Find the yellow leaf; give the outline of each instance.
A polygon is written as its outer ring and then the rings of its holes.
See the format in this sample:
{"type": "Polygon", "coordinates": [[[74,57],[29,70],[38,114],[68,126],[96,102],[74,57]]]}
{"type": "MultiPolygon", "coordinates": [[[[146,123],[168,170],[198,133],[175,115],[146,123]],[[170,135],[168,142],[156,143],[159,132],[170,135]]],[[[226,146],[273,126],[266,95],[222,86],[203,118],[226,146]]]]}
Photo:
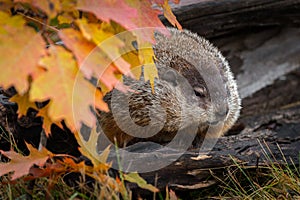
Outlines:
{"type": "Polygon", "coordinates": [[[16,0],[13,2],[17,2],[26,3],[30,4],[43,11],[50,17],[48,18],[52,18],[56,16],[58,12],[60,12],[61,9],[61,5],[59,0],[25,0],[16,0]]]}
{"type": "Polygon", "coordinates": [[[49,56],[43,58],[40,64],[48,70],[33,81],[30,93],[30,99],[33,101],[43,101],[51,98],[52,102],[48,110],[48,114],[53,122],[64,120],[69,128],[73,131],[80,128],[82,122],[91,127],[95,126],[96,119],[90,109],[90,106],[106,111],[108,111],[108,106],[102,99],[102,95],[100,91],[95,88],[90,82],[85,79],[79,70],[71,53],[70,53],[60,46],[51,46],[49,49],[49,56]]]}
{"type": "Polygon", "coordinates": [[[136,79],[140,79],[141,73],[142,72],[141,68],[142,64],[137,50],[137,46],[135,47],[133,46],[135,42],[136,46],[137,44],[137,37],[132,34],[134,33],[129,31],[125,31],[120,34],[116,35],[124,42],[125,45],[124,46],[120,48],[120,52],[124,60],[131,64],[131,72],[136,79]]]}
{"type": "Polygon", "coordinates": [[[22,19],[22,17],[17,15],[12,17],[7,13],[3,12],[0,12],[0,25],[5,27],[5,29],[14,28],[18,28],[23,29],[24,23],[25,25],[25,20],[22,19]]]}
{"type": "Polygon", "coordinates": [[[17,94],[10,98],[10,101],[15,102],[18,104],[18,109],[17,114],[18,112],[18,117],[21,117],[22,115],[26,116],[27,112],[28,109],[31,108],[38,110],[38,108],[36,106],[35,102],[30,101],[29,98],[29,93],[27,92],[23,95],[21,95],[17,94]]]}
{"type": "Polygon", "coordinates": [[[3,11],[8,12],[8,14],[11,10],[11,9],[14,5],[12,1],[13,0],[0,0],[0,5],[1,3],[0,10],[3,11]]]}
{"type": "Polygon", "coordinates": [[[37,112],[37,116],[43,117],[43,128],[47,137],[50,135],[51,131],[51,125],[54,123],[62,129],[63,129],[63,127],[61,123],[59,122],[61,121],[56,121],[56,122],[52,120],[49,116],[48,111],[49,108],[52,103],[51,100],[47,105],[40,109],[38,113],[37,112]]]}
{"type": "Polygon", "coordinates": [[[74,18],[68,14],[64,13],[63,15],[59,15],[57,18],[59,22],[59,24],[65,24],[63,23],[71,24],[74,20],[74,18]]]}
{"type": "Polygon", "coordinates": [[[76,9],[76,0],[60,0],[61,4],[61,10],[65,11],[66,12],[76,12],[77,14],[74,15],[77,16],[75,15],[80,16],[78,15],[78,11],[76,9]]]}
{"type": "Polygon", "coordinates": [[[153,45],[149,42],[142,41],[138,41],[139,47],[139,57],[142,63],[143,63],[144,75],[144,80],[147,81],[149,80],[151,85],[152,91],[153,93],[154,91],[154,82],[155,78],[158,78],[158,72],[154,62],[154,56],[155,58],[154,52],[152,46],[153,45]]]}
{"type": "Polygon", "coordinates": [[[97,146],[99,134],[96,129],[96,127],[93,127],[91,130],[88,141],[85,141],[81,133],[79,132],[75,132],[75,134],[74,134],[79,145],[80,145],[80,149],[79,149],[81,153],[89,158],[92,162],[95,167],[101,165],[105,164],[107,160],[110,150],[110,146],[106,147],[106,149],[100,154],[98,153],[97,146]]]}
{"type": "Polygon", "coordinates": [[[120,48],[124,46],[124,45],[123,41],[118,38],[114,33],[106,31],[110,25],[106,23],[99,24],[93,23],[87,23],[86,19],[82,19],[76,21],[85,38],[94,42],[112,61],[121,73],[129,75],[130,73],[130,64],[123,59],[119,50],[120,48]],[[102,29],[103,25],[106,28],[102,29]]]}
{"type": "Polygon", "coordinates": [[[107,158],[108,158],[110,151],[110,147],[112,146],[107,146],[103,152],[99,155],[98,160],[102,163],[106,163],[107,162],[107,158]]]}
{"type": "Polygon", "coordinates": [[[19,94],[23,94],[27,91],[29,86],[28,79],[28,75],[33,75],[36,71],[39,60],[42,56],[46,54],[45,46],[46,46],[44,41],[40,34],[36,33],[32,28],[24,26],[25,22],[20,16],[15,16],[11,17],[6,13],[0,12],[0,68],[2,71],[0,74],[0,85],[5,88],[8,88],[14,85],[19,94]]]}
{"type": "Polygon", "coordinates": [[[164,4],[161,5],[161,7],[162,7],[164,11],[164,15],[172,25],[177,27],[180,30],[182,30],[182,26],[180,24],[177,20],[175,15],[174,15],[168,2],[168,0],[164,0],[164,4]]]}
{"type": "Polygon", "coordinates": [[[131,173],[127,174],[123,174],[125,179],[126,180],[130,182],[135,183],[140,187],[148,190],[152,192],[158,192],[159,190],[157,188],[150,184],[146,184],[148,183],[141,177],[140,177],[138,173],[131,173]]]}
{"type": "Polygon", "coordinates": [[[116,85],[120,83],[118,79],[116,78],[117,70],[110,59],[106,55],[105,53],[93,43],[86,40],[80,32],[72,29],[64,29],[59,32],[59,36],[61,37],[65,44],[74,54],[77,60],[80,67],[80,71],[89,79],[94,76],[102,82],[111,91],[116,85]]]}

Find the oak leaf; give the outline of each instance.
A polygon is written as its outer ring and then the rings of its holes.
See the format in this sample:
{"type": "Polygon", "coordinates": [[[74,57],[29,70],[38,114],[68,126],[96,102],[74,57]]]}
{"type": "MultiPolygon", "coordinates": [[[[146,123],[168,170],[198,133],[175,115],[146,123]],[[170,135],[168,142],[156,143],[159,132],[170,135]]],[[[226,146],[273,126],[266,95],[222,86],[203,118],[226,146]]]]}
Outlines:
{"type": "Polygon", "coordinates": [[[110,150],[110,145],[106,147],[106,148],[100,155],[97,149],[98,141],[98,139],[100,134],[101,133],[97,132],[96,127],[93,127],[91,130],[89,137],[89,138],[86,142],[85,140],[80,132],[75,132],[74,135],[75,136],[77,141],[80,146],[81,147],[79,149],[81,153],[90,159],[95,167],[101,165],[105,164],[107,160],[110,150]]]}
{"type": "MultiPolygon", "coordinates": [[[[31,176],[24,177],[24,181],[32,180],[38,178],[45,177],[49,177],[54,174],[57,175],[58,175],[67,171],[65,166],[59,163],[51,163],[47,162],[43,168],[31,167],[29,171],[30,175],[31,176]]],[[[52,176],[51,178],[53,178],[52,176]]]]}
{"type": "Polygon", "coordinates": [[[95,107],[101,110],[108,111],[108,106],[102,99],[102,95],[100,91],[95,88],[91,83],[87,81],[79,70],[71,53],[67,51],[62,47],[58,46],[51,46],[49,49],[49,55],[42,59],[40,65],[46,68],[48,70],[33,81],[30,93],[30,100],[35,101],[43,101],[51,98],[51,103],[48,110],[48,115],[54,122],[58,121],[65,120],[67,126],[73,131],[80,128],[82,123],[92,127],[96,122],[95,116],[91,113],[90,107],[95,107]]]}
{"type": "Polygon", "coordinates": [[[36,33],[33,29],[24,25],[25,21],[19,16],[15,16],[11,17],[6,13],[0,11],[0,68],[3,70],[0,74],[0,83],[4,88],[8,88],[14,86],[19,94],[24,94],[28,89],[29,85],[28,80],[28,76],[36,73],[37,67],[39,60],[42,56],[46,54],[45,43],[43,39],[40,34],[36,33]]]}
{"type": "Polygon", "coordinates": [[[124,175],[124,179],[130,182],[135,183],[140,187],[148,190],[154,192],[159,192],[158,188],[157,188],[150,184],[146,184],[148,183],[141,177],[140,177],[138,173],[131,173],[127,174],[122,174],[124,175]]]}
{"type": "Polygon", "coordinates": [[[24,156],[11,150],[6,152],[1,150],[0,151],[2,154],[10,159],[10,162],[6,163],[0,163],[0,176],[1,176],[10,172],[14,172],[12,176],[12,180],[19,178],[30,173],[30,169],[33,165],[37,165],[41,167],[42,167],[51,155],[51,153],[49,152],[44,148],[40,151],[34,148],[29,144],[27,146],[30,152],[29,156],[24,156]]]}

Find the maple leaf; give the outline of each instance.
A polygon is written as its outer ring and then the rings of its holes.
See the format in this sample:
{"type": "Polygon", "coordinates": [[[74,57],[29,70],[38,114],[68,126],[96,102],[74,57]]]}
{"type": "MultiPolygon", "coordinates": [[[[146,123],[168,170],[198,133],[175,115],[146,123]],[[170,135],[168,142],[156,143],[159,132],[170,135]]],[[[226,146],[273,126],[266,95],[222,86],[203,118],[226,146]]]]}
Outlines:
{"type": "Polygon", "coordinates": [[[28,76],[36,73],[37,67],[38,62],[41,56],[45,55],[46,51],[44,41],[40,34],[36,33],[33,29],[25,26],[25,21],[19,16],[15,16],[11,17],[6,13],[0,11],[0,68],[3,70],[0,74],[0,85],[5,88],[8,88],[14,85],[19,94],[24,94],[28,89],[29,85],[28,80],[28,76]]]}
{"type": "Polygon", "coordinates": [[[51,127],[52,123],[54,123],[62,129],[63,129],[63,127],[61,123],[59,122],[61,121],[54,122],[50,117],[48,113],[49,106],[53,103],[50,101],[47,105],[40,109],[39,108],[39,113],[38,111],[37,116],[39,116],[43,117],[43,124],[42,126],[44,130],[47,137],[50,135],[51,131],[51,127]]]}
{"type": "Polygon", "coordinates": [[[0,1],[1,3],[0,9],[1,11],[10,12],[12,7],[14,6],[13,2],[10,0],[2,0],[0,1]]]}
{"type": "Polygon", "coordinates": [[[75,136],[77,141],[80,146],[79,150],[80,150],[81,153],[90,159],[95,167],[99,165],[105,164],[107,160],[110,150],[110,146],[106,147],[106,148],[100,155],[97,149],[98,139],[100,133],[98,131],[97,133],[96,127],[93,127],[91,130],[90,135],[88,141],[85,141],[80,132],[75,132],[74,135],[75,136]]]}
{"type": "Polygon", "coordinates": [[[27,112],[28,109],[31,108],[38,110],[37,106],[36,106],[35,102],[30,101],[29,98],[29,93],[27,92],[23,95],[21,95],[17,94],[10,98],[11,103],[12,102],[16,102],[18,105],[18,109],[17,114],[18,112],[18,117],[21,117],[22,115],[26,116],[27,112]]]}
{"type": "Polygon", "coordinates": [[[130,27],[132,28],[128,30],[138,28],[136,31],[132,30],[136,35],[146,41],[153,43],[155,43],[154,34],[154,30],[156,29],[160,32],[167,35],[171,34],[169,32],[160,20],[158,16],[161,12],[152,8],[152,5],[150,1],[130,0],[126,0],[127,3],[131,6],[137,9],[137,17],[134,18],[133,21],[136,26],[134,27],[130,27]]]}
{"type": "Polygon", "coordinates": [[[126,44],[124,46],[119,49],[122,56],[124,60],[125,60],[131,64],[131,72],[136,79],[140,79],[141,73],[142,72],[141,67],[142,65],[141,58],[138,51],[136,46],[133,45],[137,44],[137,38],[132,32],[128,31],[125,32],[125,31],[120,34],[116,35],[126,44]]]}
{"type": "Polygon", "coordinates": [[[43,11],[51,18],[55,17],[60,10],[61,9],[61,5],[59,0],[49,0],[45,1],[37,0],[15,0],[14,2],[26,3],[30,4],[43,11]]]}
{"type": "MultiPolygon", "coordinates": [[[[159,5],[162,4],[164,4],[164,2],[168,2],[168,0],[150,0],[153,2],[159,5]]],[[[170,2],[172,2],[176,4],[179,4],[180,0],[170,0],[170,2]]]]}
{"type": "Polygon", "coordinates": [[[137,10],[127,5],[124,0],[112,1],[84,0],[78,0],[77,7],[80,11],[81,10],[93,13],[97,16],[97,18],[102,20],[103,21],[108,22],[111,20],[113,20],[118,23],[125,27],[127,29],[137,28],[136,24],[132,20],[137,17],[137,10]]]}
{"type": "Polygon", "coordinates": [[[139,41],[139,57],[140,59],[143,64],[144,74],[144,79],[146,83],[149,79],[152,90],[153,93],[154,91],[154,79],[157,78],[158,78],[158,72],[154,62],[154,57],[155,57],[151,42],[139,41]]]}
{"type": "Polygon", "coordinates": [[[81,70],[85,76],[89,79],[94,75],[96,77],[100,79],[100,81],[104,83],[109,90],[112,90],[116,85],[121,82],[114,76],[117,71],[112,62],[94,43],[87,41],[80,32],[72,29],[64,29],[59,32],[59,37],[63,40],[65,45],[73,52],[77,60],[81,70]]]}
{"type": "Polygon", "coordinates": [[[10,162],[6,163],[0,163],[0,176],[1,176],[10,172],[14,172],[12,176],[12,180],[14,180],[23,176],[29,174],[30,169],[34,164],[39,166],[42,167],[51,155],[51,153],[49,152],[44,148],[40,151],[34,148],[29,144],[27,146],[30,152],[29,156],[24,156],[11,150],[7,152],[0,150],[1,153],[10,159],[10,162]]]}
{"type": "Polygon", "coordinates": [[[83,35],[86,39],[91,40],[113,61],[115,65],[121,73],[127,75],[131,75],[130,72],[130,64],[125,61],[121,56],[119,49],[125,45],[122,40],[121,40],[113,33],[107,31],[104,29],[108,29],[110,25],[108,24],[102,23],[101,25],[94,23],[87,23],[87,19],[80,19],[82,20],[77,20],[77,24],[78,24],[81,31],[82,31],[83,35]]]}
{"type": "Polygon", "coordinates": [[[77,10],[76,9],[76,4],[77,2],[73,0],[60,0],[61,6],[61,10],[63,10],[65,12],[75,12],[77,14],[80,12],[77,10]]]}
{"type": "Polygon", "coordinates": [[[173,13],[169,4],[168,5],[168,0],[164,0],[164,3],[160,4],[159,4],[163,9],[163,11],[164,15],[167,19],[172,25],[177,27],[178,29],[182,30],[182,26],[180,24],[177,20],[175,15],[173,13]]]}
{"type": "Polygon", "coordinates": [[[63,13],[63,14],[58,16],[57,19],[60,25],[61,24],[71,24],[74,20],[73,16],[71,16],[71,15],[67,13],[63,13]]]}
{"type": "Polygon", "coordinates": [[[69,128],[73,131],[80,128],[82,123],[92,127],[96,121],[95,117],[90,110],[90,106],[95,107],[101,110],[108,111],[108,106],[102,99],[102,95],[100,91],[95,88],[92,84],[87,81],[79,70],[71,53],[67,51],[62,47],[58,46],[51,46],[49,49],[49,55],[42,59],[40,65],[47,69],[47,71],[38,77],[32,82],[32,86],[30,92],[30,100],[35,101],[43,101],[51,98],[51,103],[48,109],[48,115],[54,122],[64,120],[69,128]]]}
{"type": "Polygon", "coordinates": [[[152,5],[150,1],[130,0],[109,1],[83,0],[79,0],[77,6],[78,9],[89,12],[94,13],[97,17],[103,21],[108,22],[112,20],[118,23],[127,29],[131,31],[135,29],[139,29],[138,33],[143,39],[148,41],[154,43],[153,30],[149,29],[149,27],[156,28],[163,33],[168,34],[167,30],[158,17],[161,12],[157,10],[152,9],[152,5]],[[141,29],[139,28],[147,28],[145,29],[141,29]]]}

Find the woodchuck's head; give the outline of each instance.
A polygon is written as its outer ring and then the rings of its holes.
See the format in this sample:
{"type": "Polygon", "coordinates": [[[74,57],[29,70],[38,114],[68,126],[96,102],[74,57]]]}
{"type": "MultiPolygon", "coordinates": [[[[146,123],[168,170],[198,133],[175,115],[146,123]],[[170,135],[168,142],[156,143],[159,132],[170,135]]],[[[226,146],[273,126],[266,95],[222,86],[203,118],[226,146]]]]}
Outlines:
{"type": "MultiPolygon", "coordinates": [[[[206,40],[198,35],[185,30],[180,31],[170,27],[171,36],[167,36],[157,33],[156,38],[157,43],[154,47],[155,54],[157,59],[156,61],[157,65],[163,65],[170,68],[175,73],[180,74],[173,77],[173,81],[180,85],[181,91],[185,99],[187,106],[191,105],[188,113],[199,122],[200,132],[206,130],[208,126],[217,124],[223,122],[223,128],[219,135],[220,136],[233,126],[239,115],[241,101],[238,94],[236,82],[233,77],[233,75],[227,62],[218,49],[213,46],[206,40]],[[183,76],[187,82],[185,83],[178,77],[183,76]],[[188,84],[190,87],[185,86],[188,84]]],[[[168,75],[165,69],[158,73],[163,80],[165,76],[170,81],[172,76],[168,75]]]]}

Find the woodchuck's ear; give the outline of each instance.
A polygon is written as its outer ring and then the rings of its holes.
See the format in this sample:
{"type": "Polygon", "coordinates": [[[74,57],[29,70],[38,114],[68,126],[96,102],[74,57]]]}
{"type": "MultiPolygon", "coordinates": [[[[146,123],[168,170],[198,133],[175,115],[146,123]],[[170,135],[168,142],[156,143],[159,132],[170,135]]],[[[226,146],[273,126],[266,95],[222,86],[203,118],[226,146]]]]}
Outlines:
{"type": "Polygon", "coordinates": [[[162,79],[169,82],[174,86],[177,86],[178,85],[178,81],[177,78],[178,78],[176,74],[177,73],[172,70],[167,70],[163,75],[162,73],[161,79],[162,79]]]}

